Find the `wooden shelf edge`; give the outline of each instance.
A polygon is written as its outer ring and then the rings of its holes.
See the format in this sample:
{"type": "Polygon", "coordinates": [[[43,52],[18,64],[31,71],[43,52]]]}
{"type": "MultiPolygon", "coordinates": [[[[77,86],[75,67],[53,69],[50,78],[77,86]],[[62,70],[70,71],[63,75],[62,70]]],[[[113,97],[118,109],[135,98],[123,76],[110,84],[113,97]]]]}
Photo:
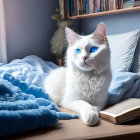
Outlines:
{"type": "Polygon", "coordinates": [[[76,19],[87,18],[99,16],[110,15],[115,14],[126,13],[131,12],[140,11],[140,6],[136,7],[122,9],[118,9],[116,10],[107,11],[96,13],[88,14],[80,15],[76,16],[68,17],[68,19],[76,19]]]}

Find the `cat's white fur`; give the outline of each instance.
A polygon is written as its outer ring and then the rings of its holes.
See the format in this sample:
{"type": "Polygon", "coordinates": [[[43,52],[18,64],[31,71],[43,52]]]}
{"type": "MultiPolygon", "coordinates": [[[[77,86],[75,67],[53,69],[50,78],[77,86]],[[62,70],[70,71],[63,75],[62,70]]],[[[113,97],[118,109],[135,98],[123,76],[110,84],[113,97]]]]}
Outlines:
{"type": "Polygon", "coordinates": [[[110,84],[111,79],[110,62],[110,52],[108,42],[106,38],[106,28],[104,23],[100,23],[94,33],[90,35],[86,36],[81,36],[77,34],[68,28],[65,30],[68,42],[69,42],[69,46],[67,50],[66,59],[66,67],[60,67],[56,69],[51,71],[49,75],[45,78],[44,85],[45,90],[56,104],[75,111],[80,113],[82,119],[84,123],[90,126],[97,124],[99,119],[98,112],[105,106],[107,99],[108,88],[110,84]],[[98,50],[94,53],[89,53],[91,46],[97,46],[98,50]],[[75,50],[77,48],[81,49],[81,53],[77,54],[75,50]],[[85,57],[86,55],[87,59],[85,60],[81,57],[85,57]]]}

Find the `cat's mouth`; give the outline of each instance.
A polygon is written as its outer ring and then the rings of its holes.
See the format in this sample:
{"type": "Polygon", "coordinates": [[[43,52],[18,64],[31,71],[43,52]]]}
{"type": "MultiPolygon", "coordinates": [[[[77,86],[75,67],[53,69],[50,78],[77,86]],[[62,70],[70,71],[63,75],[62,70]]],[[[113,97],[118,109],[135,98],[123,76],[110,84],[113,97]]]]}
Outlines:
{"type": "Polygon", "coordinates": [[[84,60],[84,64],[89,65],[85,62],[84,60]]]}
{"type": "Polygon", "coordinates": [[[82,61],[84,62],[79,63],[79,68],[85,71],[91,71],[93,69],[91,65],[89,63],[82,61]]]}
{"type": "Polygon", "coordinates": [[[87,66],[90,66],[85,60],[83,64],[87,66]]]}

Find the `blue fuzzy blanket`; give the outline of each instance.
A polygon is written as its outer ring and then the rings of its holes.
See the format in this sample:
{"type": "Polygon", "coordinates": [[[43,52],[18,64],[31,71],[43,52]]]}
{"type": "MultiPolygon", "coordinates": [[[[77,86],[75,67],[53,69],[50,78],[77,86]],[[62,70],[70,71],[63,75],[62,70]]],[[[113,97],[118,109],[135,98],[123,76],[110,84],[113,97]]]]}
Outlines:
{"type": "Polygon", "coordinates": [[[58,120],[63,119],[71,119],[78,118],[78,116],[76,115],[72,115],[62,112],[58,112],[58,107],[50,101],[48,94],[44,92],[43,88],[43,80],[44,78],[50,70],[55,68],[58,67],[54,64],[50,62],[46,62],[39,58],[40,57],[33,56],[29,56],[23,59],[17,59],[8,64],[5,65],[1,64],[0,67],[0,136],[8,136],[22,133],[34,130],[53,127],[57,124],[58,120]]]}

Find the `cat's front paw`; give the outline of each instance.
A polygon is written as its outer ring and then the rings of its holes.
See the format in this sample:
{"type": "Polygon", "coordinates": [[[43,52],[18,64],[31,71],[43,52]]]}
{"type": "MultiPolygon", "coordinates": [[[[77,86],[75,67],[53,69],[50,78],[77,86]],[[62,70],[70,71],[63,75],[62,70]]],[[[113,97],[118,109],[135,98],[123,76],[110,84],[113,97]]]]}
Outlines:
{"type": "Polygon", "coordinates": [[[97,124],[99,120],[99,117],[98,112],[91,110],[87,110],[89,111],[85,111],[81,113],[81,117],[84,123],[89,126],[93,126],[97,124]]]}

